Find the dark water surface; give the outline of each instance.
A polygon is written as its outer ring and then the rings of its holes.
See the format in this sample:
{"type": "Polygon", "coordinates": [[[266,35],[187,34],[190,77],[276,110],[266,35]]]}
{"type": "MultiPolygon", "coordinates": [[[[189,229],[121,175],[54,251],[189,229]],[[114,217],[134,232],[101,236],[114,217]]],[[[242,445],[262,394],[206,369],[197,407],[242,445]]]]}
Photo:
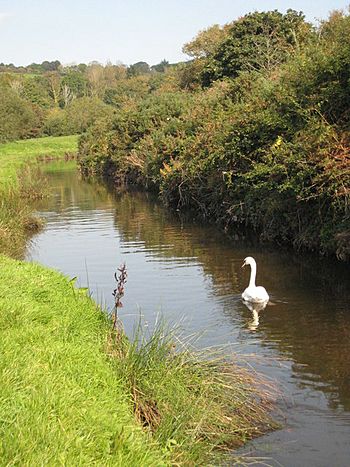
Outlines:
{"type": "Polygon", "coordinates": [[[214,226],[200,225],[170,213],[146,193],[128,193],[114,196],[103,186],[81,181],[75,172],[63,171],[49,175],[54,196],[40,203],[38,209],[47,222],[45,230],[33,239],[26,258],[58,269],[71,277],[78,276],[78,285],[90,288],[95,300],[112,308],[113,273],[122,262],[126,262],[129,276],[120,316],[129,335],[141,312],[147,325],[151,328],[159,315],[164,315],[169,323],[180,323],[184,335],[198,334],[197,346],[225,345],[227,350],[260,356],[252,365],[279,385],[282,394],[277,404],[285,417],[284,428],[253,441],[242,452],[269,458],[270,465],[297,466],[350,466],[350,266],[312,256],[299,256],[264,247],[255,247],[229,239],[214,226]],[[256,317],[242,302],[239,296],[249,281],[248,271],[241,269],[243,258],[249,255],[254,256],[258,264],[257,283],[266,286],[272,303],[256,317]]]}

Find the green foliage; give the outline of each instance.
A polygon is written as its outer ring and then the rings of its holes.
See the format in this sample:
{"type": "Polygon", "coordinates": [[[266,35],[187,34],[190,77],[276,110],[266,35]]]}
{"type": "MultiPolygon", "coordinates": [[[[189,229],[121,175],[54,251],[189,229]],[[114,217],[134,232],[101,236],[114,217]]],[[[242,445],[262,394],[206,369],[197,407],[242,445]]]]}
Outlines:
{"type": "Polygon", "coordinates": [[[67,135],[85,132],[90,126],[100,119],[111,119],[115,111],[109,106],[104,103],[98,98],[83,97],[75,99],[63,109],[53,109],[48,115],[45,122],[44,133],[48,135],[52,135],[56,136],[67,135]]]}
{"type": "Polygon", "coordinates": [[[47,109],[53,105],[52,99],[50,98],[47,87],[47,81],[42,77],[40,76],[35,78],[31,77],[26,77],[23,81],[23,87],[21,93],[21,97],[22,97],[36,105],[41,109],[47,109]]]}
{"type": "MultiPolygon", "coordinates": [[[[199,58],[173,71],[181,84],[192,92],[166,91],[161,87],[152,95],[122,108],[102,139],[103,145],[96,144],[94,127],[80,145],[81,167],[88,173],[90,165],[95,173],[99,173],[99,167],[106,167],[120,182],[137,183],[158,189],[165,202],[178,208],[189,208],[219,222],[228,230],[248,225],[263,239],[292,244],[296,247],[337,254],[344,259],[350,254],[345,244],[350,232],[349,192],[350,180],[349,89],[350,77],[349,58],[350,16],[335,12],[315,35],[300,13],[289,11],[284,15],[275,11],[246,15],[228,28],[228,37],[207,54],[196,52],[199,58]],[[209,89],[193,91],[200,78],[203,63],[215,62],[216,77],[228,76],[213,82],[209,89]]],[[[194,48],[205,47],[200,42],[192,44],[194,48]]]]}
{"type": "Polygon", "coordinates": [[[299,50],[310,34],[311,26],[305,23],[303,14],[289,9],[285,15],[275,10],[267,12],[256,12],[248,14],[232,23],[224,39],[214,50],[210,55],[202,74],[203,84],[207,85],[214,80],[226,77],[236,78],[241,71],[259,70],[268,71],[285,61],[294,51],[299,50]]]}
{"type": "Polygon", "coordinates": [[[67,86],[71,91],[75,97],[84,97],[87,93],[88,81],[85,75],[78,71],[73,70],[69,70],[62,79],[62,86],[67,86]]]}
{"type": "Polygon", "coordinates": [[[165,72],[165,70],[169,67],[169,63],[167,60],[163,59],[159,64],[154,65],[150,67],[152,71],[155,71],[161,73],[165,72]]]}
{"type": "Polygon", "coordinates": [[[129,66],[127,72],[128,76],[137,76],[145,74],[147,74],[150,72],[150,68],[148,64],[149,63],[143,62],[145,61],[141,61],[129,66]]]}
{"type": "Polygon", "coordinates": [[[191,42],[187,43],[183,47],[183,52],[192,57],[197,58],[207,58],[215,54],[218,48],[227,38],[229,33],[230,28],[229,24],[222,27],[216,24],[206,29],[201,31],[197,35],[191,42]]]}
{"type": "Polygon", "coordinates": [[[151,80],[149,76],[137,76],[126,79],[121,79],[116,82],[113,87],[107,87],[104,92],[103,101],[107,104],[112,106],[118,108],[125,106],[133,105],[133,102],[146,97],[150,93],[151,89],[151,80]]]}
{"type": "Polygon", "coordinates": [[[17,95],[18,94],[10,89],[0,89],[0,142],[24,138],[29,138],[40,134],[41,130],[41,118],[40,111],[32,105],[17,95]]]}

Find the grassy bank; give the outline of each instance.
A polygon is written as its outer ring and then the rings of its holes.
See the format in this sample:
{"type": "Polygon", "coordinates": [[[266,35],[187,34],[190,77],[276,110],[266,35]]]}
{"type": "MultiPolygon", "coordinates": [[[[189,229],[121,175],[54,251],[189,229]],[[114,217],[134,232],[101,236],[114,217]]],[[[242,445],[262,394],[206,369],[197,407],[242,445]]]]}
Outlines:
{"type": "Polygon", "coordinates": [[[40,221],[33,216],[29,200],[42,196],[45,189],[44,179],[40,174],[38,166],[36,162],[38,157],[53,158],[63,158],[68,153],[75,153],[77,149],[77,136],[70,136],[66,137],[51,137],[13,142],[0,145],[0,253],[5,253],[18,257],[22,256],[27,238],[30,233],[40,228],[40,221]]]}
{"type": "Polygon", "coordinates": [[[257,388],[251,377],[236,366],[222,360],[192,354],[186,350],[175,351],[171,334],[159,329],[148,339],[138,338],[131,344],[119,330],[116,339],[105,316],[87,296],[59,273],[35,264],[28,264],[0,256],[0,334],[1,343],[0,378],[1,382],[0,409],[0,465],[7,465],[200,465],[220,462],[224,453],[271,428],[266,411],[268,399],[261,387],[257,388]]]}
{"type": "Polygon", "coordinates": [[[0,144],[0,189],[9,186],[18,185],[18,170],[24,163],[35,162],[38,157],[45,156],[56,158],[64,157],[65,153],[76,153],[77,147],[78,136],[74,135],[70,136],[38,138],[18,141],[8,143],[0,144]]]}
{"type": "Polygon", "coordinates": [[[152,443],[147,434],[136,425],[131,408],[131,400],[122,377],[114,372],[104,350],[107,334],[106,322],[94,304],[57,272],[50,271],[38,265],[23,263],[0,257],[0,318],[2,358],[0,364],[1,383],[0,410],[0,465],[122,465],[162,465],[165,458],[152,443]]]}

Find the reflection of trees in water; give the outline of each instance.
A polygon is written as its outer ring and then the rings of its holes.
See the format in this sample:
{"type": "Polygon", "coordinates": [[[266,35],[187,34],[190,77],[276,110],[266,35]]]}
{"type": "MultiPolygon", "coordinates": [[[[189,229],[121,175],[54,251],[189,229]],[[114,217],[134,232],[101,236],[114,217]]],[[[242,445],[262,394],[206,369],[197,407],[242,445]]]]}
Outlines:
{"type": "Polygon", "coordinates": [[[237,316],[244,322],[257,325],[255,335],[261,337],[261,345],[277,348],[281,354],[294,361],[293,370],[301,384],[308,384],[323,390],[334,407],[341,403],[346,409],[350,409],[350,307],[349,302],[350,276],[347,265],[319,259],[312,256],[302,256],[270,250],[263,253],[252,246],[231,241],[215,228],[199,224],[164,209],[153,196],[145,193],[125,193],[115,196],[103,185],[93,182],[80,181],[75,172],[58,172],[49,175],[54,195],[40,202],[36,208],[61,213],[69,206],[75,205],[81,210],[115,210],[115,223],[124,242],[140,242],[161,260],[169,260],[180,263],[199,264],[212,285],[210,292],[223,300],[222,313],[237,326],[237,316]],[[276,306],[269,306],[256,317],[240,301],[240,293],[247,286],[249,273],[241,270],[242,259],[250,253],[258,260],[257,284],[264,284],[276,306]]]}
{"type": "MultiPolygon", "coordinates": [[[[269,306],[262,313],[263,319],[259,321],[259,314],[252,317],[252,325],[263,338],[262,345],[274,346],[283,354],[295,362],[294,371],[300,379],[322,389],[334,406],[339,402],[350,410],[350,315],[348,295],[350,288],[350,278],[345,265],[308,256],[297,256],[291,253],[271,251],[267,254],[258,253],[258,284],[262,283],[271,294],[276,306],[269,306]]],[[[141,242],[156,255],[163,259],[170,258],[199,263],[214,285],[213,290],[219,297],[239,294],[245,286],[248,279],[240,269],[242,258],[247,254],[247,249],[228,240],[214,228],[192,223],[166,211],[150,196],[144,193],[126,193],[118,196],[115,211],[116,226],[125,242],[141,242]]],[[[232,310],[225,306],[224,313],[235,321],[238,311],[245,320],[249,316],[243,306],[235,308],[233,316],[232,310]]]]}
{"type": "Polygon", "coordinates": [[[322,299],[316,303],[310,299],[304,299],[301,306],[291,303],[276,306],[276,310],[270,308],[264,315],[264,319],[259,328],[263,333],[265,340],[274,342],[276,347],[282,353],[289,356],[295,363],[293,370],[303,383],[323,390],[334,408],[341,403],[348,411],[350,407],[350,322],[349,307],[346,311],[345,306],[334,307],[331,300],[321,305],[322,299]]]}
{"type": "Polygon", "coordinates": [[[190,263],[200,263],[204,271],[215,283],[220,285],[220,292],[223,293],[226,286],[228,293],[232,293],[232,287],[239,292],[238,279],[242,253],[238,253],[238,258],[232,254],[232,243],[228,242],[224,243],[225,237],[215,227],[196,224],[182,216],[168,211],[161,206],[154,197],[146,193],[124,193],[118,197],[115,212],[115,220],[116,226],[124,242],[143,242],[146,249],[151,249],[153,254],[165,259],[181,260],[190,263]],[[238,261],[236,265],[234,260],[238,261]]]}
{"type": "Polygon", "coordinates": [[[69,206],[76,206],[82,211],[98,209],[102,210],[113,207],[114,201],[113,196],[104,185],[93,181],[81,181],[76,171],[59,171],[48,174],[50,186],[50,195],[48,198],[38,202],[35,209],[40,210],[44,209],[59,213],[66,209],[69,206]]]}

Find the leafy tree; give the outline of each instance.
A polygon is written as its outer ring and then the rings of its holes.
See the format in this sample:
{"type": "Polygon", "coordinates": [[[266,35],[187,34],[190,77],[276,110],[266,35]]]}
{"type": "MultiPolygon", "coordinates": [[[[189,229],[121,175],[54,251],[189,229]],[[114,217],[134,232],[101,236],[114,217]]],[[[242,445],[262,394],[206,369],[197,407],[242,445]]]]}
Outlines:
{"type": "Polygon", "coordinates": [[[167,60],[163,59],[160,63],[155,65],[151,66],[151,70],[154,71],[162,73],[169,67],[169,62],[167,60]]]}
{"type": "Polygon", "coordinates": [[[104,86],[103,81],[104,73],[103,66],[97,62],[91,62],[87,68],[86,73],[86,74],[89,84],[91,96],[99,96],[102,92],[102,90],[104,86]]]}
{"type": "Polygon", "coordinates": [[[59,106],[60,99],[61,83],[61,78],[60,74],[56,71],[51,71],[53,72],[49,72],[45,73],[45,77],[47,82],[48,90],[50,96],[53,100],[55,106],[59,106]]]}
{"type": "Polygon", "coordinates": [[[75,97],[82,97],[87,94],[88,82],[87,77],[82,73],[78,71],[72,70],[68,70],[63,77],[61,83],[61,87],[67,86],[68,89],[73,93],[75,97]]]}
{"type": "Polygon", "coordinates": [[[287,60],[292,52],[297,50],[307,41],[312,29],[311,25],[305,22],[304,15],[293,10],[288,10],[285,15],[276,10],[267,12],[256,12],[248,14],[232,23],[227,32],[227,37],[218,47],[214,54],[210,56],[202,75],[204,85],[210,84],[213,80],[225,77],[235,78],[243,70],[268,71],[287,60]]]}
{"type": "Polygon", "coordinates": [[[105,103],[120,108],[135,101],[137,101],[145,97],[149,94],[150,90],[150,85],[151,75],[141,75],[139,76],[131,77],[127,79],[122,79],[117,81],[115,85],[111,88],[107,88],[104,93],[103,100],[105,103]]]}
{"type": "Polygon", "coordinates": [[[150,68],[148,64],[148,63],[141,61],[129,66],[127,70],[127,75],[130,77],[142,75],[150,73],[150,68]]]}
{"type": "Polygon", "coordinates": [[[40,133],[42,124],[40,112],[29,103],[20,97],[11,89],[0,89],[0,140],[1,142],[37,136],[40,133]]]}
{"type": "Polygon", "coordinates": [[[56,136],[73,134],[85,132],[90,126],[100,119],[104,119],[111,120],[114,114],[114,111],[112,107],[105,104],[99,99],[95,97],[83,97],[72,100],[64,109],[53,109],[48,116],[45,122],[45,126],[44,130],[46,134],[56,136]]]}
{"type": "Polygon", "coordinates": [[[199,32],[195,38],[191,42],[187,43],[183,46],[183,52],[191,57],[198,59],[201,58],[206,58],[212,56],[216,51],[219,45],[227,38],[230,26],[227,24],[222,27],[216,24],[208,28],[199,32]]]}
{"type": "Polygon", "coordinates": [[[52,62],[47,61],[43,61],[41,65],[41,67],[44,72],[57,71],[58,71],[61,65],[60,61],[56,60],[57,61],[50,61],[52,62]]]}
{"type": "Polygon", "coordinates": [[[27,100],[35,104],[41,108],[46,109],[52,106],[54,102],[48,91],[47,82],[42,76],[37,76],[35,77],[29,77],[23,80],[21,96],[27,100]]]}

